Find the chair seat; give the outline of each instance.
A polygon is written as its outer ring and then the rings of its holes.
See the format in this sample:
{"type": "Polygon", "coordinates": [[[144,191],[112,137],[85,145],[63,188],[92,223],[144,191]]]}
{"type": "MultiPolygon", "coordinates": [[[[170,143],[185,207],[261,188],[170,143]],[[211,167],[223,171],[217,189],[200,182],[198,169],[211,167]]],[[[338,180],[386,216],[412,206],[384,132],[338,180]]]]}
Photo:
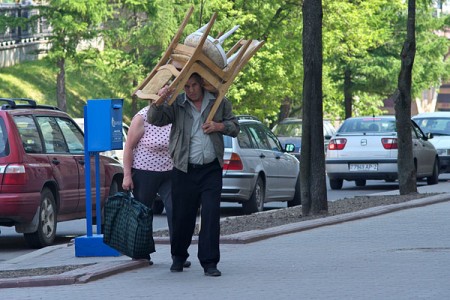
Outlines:
{"type": "MultiPolygon", "coordinates": [[[[226,67],[227,63],[227,57],[225,52],[218,40],[208,36],[204,43],[203,50],[206,56],[210,58],[218,67],[222,69],[226,67]]],[[[197,47],[201,40],[203,34],[198,32],[194,32],[185,38],[184,44],[191,47],[197,47]]]]}

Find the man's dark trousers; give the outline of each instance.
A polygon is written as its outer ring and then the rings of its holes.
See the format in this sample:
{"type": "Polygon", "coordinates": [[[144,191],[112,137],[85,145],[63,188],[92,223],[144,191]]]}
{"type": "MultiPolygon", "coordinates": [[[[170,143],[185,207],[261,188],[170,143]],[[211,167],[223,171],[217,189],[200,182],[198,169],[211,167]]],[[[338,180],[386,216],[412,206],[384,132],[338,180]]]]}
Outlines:
{"type": "Polygon", "coordinates": [[[187,174],[175,168],[172,174],[173,232],[173,237],[171,243],[171,253],[174,261],[185,261],[189,255],[188,251],[195,228],[196,218],[199,206],[201,205],[201,227],[199,235],[198,248],[198,258],[203,268],[216,267],[220,259],[219,241],[220,233],[220,202],[222,186],[222,169],[218,161],[218,159],[213,162],[205,165],[189,165],[187,174]]]}

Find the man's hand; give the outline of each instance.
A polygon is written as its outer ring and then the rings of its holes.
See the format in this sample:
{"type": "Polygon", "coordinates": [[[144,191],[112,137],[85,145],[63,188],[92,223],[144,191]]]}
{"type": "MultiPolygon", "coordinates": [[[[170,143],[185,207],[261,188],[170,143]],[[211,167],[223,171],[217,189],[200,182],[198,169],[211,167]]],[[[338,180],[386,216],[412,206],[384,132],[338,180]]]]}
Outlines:
{"type": "MultiPolygon", "coordinates": [[[[164,102],[168,100],[172,94],[173,92],[173,88],[169,88],[169,87],[170,86],[166,85],[158,91],[158,96],[160,96],[164,101],[164,102]]],[[[156,103],[156,105],[159,105],[163,103],[163,102],[159,103],[156,103]]]]}
{"type": "Polygon", "coordinates": [[[223,131],[224,127],[223,123],[217,123],[213,121],[207,121],[209,122],[205,122],[202,126],[202,128],[205,134],[209,134],[213,132],[219,132],[223,131]]]}

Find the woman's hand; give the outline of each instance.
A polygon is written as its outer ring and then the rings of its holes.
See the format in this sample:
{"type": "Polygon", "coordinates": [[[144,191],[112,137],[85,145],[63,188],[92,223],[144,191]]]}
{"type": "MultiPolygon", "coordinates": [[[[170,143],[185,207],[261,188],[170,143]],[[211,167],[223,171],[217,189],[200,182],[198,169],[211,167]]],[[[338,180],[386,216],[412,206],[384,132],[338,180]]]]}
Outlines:
{"type": "Polygon", "coordinates": [[[122,184],[122,188],[126,191],[134,190],[133,189],[134,187],[133,182],[131,176],[124,176],[123,182],[122,184]]]}

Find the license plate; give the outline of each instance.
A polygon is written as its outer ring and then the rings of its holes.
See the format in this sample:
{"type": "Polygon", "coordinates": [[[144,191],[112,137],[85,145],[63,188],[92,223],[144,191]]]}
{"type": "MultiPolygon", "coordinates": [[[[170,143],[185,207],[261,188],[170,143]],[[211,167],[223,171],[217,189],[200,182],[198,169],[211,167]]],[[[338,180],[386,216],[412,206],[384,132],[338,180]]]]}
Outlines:
{"type": "Polygon", "coordinates": [[[377,171],[378,169],[378,165],[376,164],[350,164],[349,166],[349,170],[352,171],[377,171]]]}

